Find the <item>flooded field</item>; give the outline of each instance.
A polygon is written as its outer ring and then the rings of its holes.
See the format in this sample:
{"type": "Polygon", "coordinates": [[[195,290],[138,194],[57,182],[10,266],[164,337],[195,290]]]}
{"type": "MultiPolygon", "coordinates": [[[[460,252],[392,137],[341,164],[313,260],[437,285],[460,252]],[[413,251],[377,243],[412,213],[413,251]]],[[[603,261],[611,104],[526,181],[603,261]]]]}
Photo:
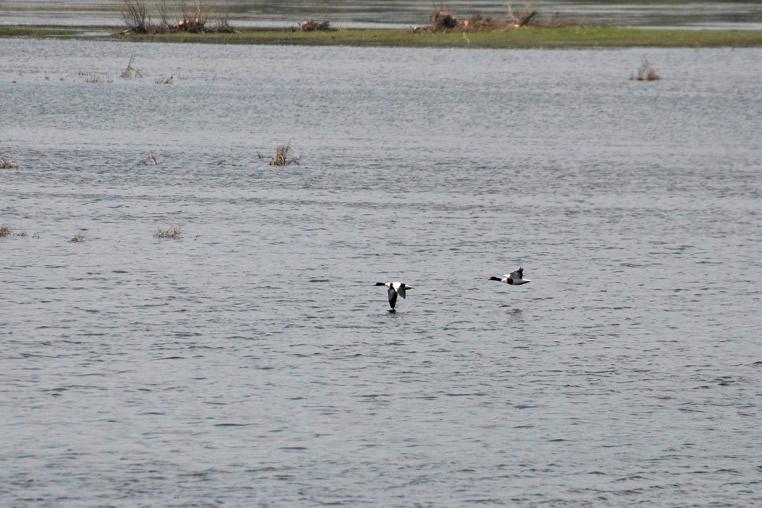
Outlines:
{"type": "MultiPolygon", "coordinates": [[[[505,15],[509,2],[515,9],[523,8],[524,1],[458,1],[432,2],[428,0],[387,1],[383,0],[288,0],[284,1],[252,0],[208,0],[204,2],[213,11],[227,13],[236,26],[262,26],[292,24],[305,18],[314,17],[329,19],[341,26],[406,26],[426,23],[435,4],[464,16],[476,13],[492,16],[505,15]]],[[[700,0],[651,2],[647,1],[611,1],[533,0],[531,6],[545,16],[557,16],[575,21],[637,26],[678,26],[688,28],[719,28],[762,29],[762,3],[754,1],[737,1],[725,2],[700,0]]],[[[80,0],[73,2],[58,0],[0,0],[0,24],[87,25],[112,25],[121,23],[120,11],[123,0],[80,0]]],[[[159,0],[146,0],[147,5],[157,4],[159,0]]]]}
{"type": "Polygon", "coordinates": [[[0,506],[375,506],[627,506],[760,506],[760,455],[762,244],[762,93],[759,86],[760,50],[503,51],[126,44],[82,41],[2,40],[4,71],[0,76],[0,158],[12,158],[20,167],[0,170],[0,221],[13,229],[0,242],[0,506]],[[384,289],[372,284],[396,278],[415,287],[390,315],[384,289]],[[304,159],[280,170],[266,164],[276,145],[289,141],[304,159]],[[531,284],[515,288],[486,280],[522,265],[531,284]],[[629,80],[645,55],[663,78],[649,83],[629,80]],[[153,233],[176,224],[183,230],[180,239],[157,239],[153,233]],[[132,54],[143,78],[119,78],[132,54]]]}

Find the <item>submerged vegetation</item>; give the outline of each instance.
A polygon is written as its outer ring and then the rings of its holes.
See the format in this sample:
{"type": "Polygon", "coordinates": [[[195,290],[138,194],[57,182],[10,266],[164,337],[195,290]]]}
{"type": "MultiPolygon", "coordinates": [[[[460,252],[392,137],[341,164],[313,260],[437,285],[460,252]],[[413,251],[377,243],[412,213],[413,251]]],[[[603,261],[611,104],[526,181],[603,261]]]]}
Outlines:
{"type": "Polygon", "coordinates": [[[167,228],[157,228],[154,234],[154,237],[160,239],[179,239],[182,235],[182,231],[181,227],[177,225],[174,225],[167,228]]]}

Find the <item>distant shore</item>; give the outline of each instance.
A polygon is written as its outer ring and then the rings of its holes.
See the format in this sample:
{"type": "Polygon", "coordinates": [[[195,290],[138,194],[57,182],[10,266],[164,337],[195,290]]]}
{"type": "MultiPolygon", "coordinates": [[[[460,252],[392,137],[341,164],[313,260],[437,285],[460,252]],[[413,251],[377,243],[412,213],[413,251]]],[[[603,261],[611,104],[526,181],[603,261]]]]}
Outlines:
{"type": "Polygon", "coordinates": [[[0,38],[66,38],[134,42],[237,44],[326,46],[480,48],[508,49],[529,48],[574,48],[657,47],[672,48],[681,47],[698,48],[721,47],[762,47],[762,31],[653,29],[603,27],[527,28],[499,31],[453,32],[417,32],[394,29],[343,29],[305,32],[289,29],[242,28],[233,33],[170,33],[137,35],[120,33],[120,27],[92,27],[0,26],[0,38]],[[99,32],[105,35],[93,35],[99,32]]]}

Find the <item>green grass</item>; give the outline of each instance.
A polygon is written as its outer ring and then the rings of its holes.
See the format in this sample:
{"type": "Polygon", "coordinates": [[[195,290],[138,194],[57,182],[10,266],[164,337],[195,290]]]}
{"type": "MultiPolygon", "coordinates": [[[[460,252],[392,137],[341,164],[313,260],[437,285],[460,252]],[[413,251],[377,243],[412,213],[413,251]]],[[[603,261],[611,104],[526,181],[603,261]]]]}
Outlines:
{"type": "Polygon", "coordinates": [[[72,37],[102,40],[116,39],[125,41],[185,43],[260,44],[328,46],[333,45],[362,46],[493,48],[565,48],[612,47],[762,47],[762,31],[645,29],[598,27],[544,28],[526,28],[504,31],[461,33],[414,33],[410,31],[390,29],[344,29],[332,31],[303,32],[286,29],[242,29],[235,33],[175,33],[140,35],[120,35],[116,29],[104,27],[88,27],[87,31],[100,30],[112,30],[112,38],[86,36],[83,29],[59,29],[48,27],[0,27],[0,37],[72,37]]]}
{"type": "Polygon", "coordinates": [[[0,38],[21,37],[43,38],[52,37],[77,37],[81,32],[82,28],[58,28],[42,26],[0,26],[0,38]]]}
{"type": "Polygon", "coordinates": [[[700,30],[669,30],[581,27],[577,28],[528,28],[505,31],[462,33],[413,33],[409,31],[386,29],[347,29],[325,32],[304,32],[285,30],[242,30],[233,34],[218,33],[202,34],[177,33],[133,36],[121,36],[124,40],[186,43],[191,42],[238,44],[331,45],[366,46],[431,47],[516,48],[561,48],[606,47],[735,47],[762,46],[762,31],[700,30]]]}

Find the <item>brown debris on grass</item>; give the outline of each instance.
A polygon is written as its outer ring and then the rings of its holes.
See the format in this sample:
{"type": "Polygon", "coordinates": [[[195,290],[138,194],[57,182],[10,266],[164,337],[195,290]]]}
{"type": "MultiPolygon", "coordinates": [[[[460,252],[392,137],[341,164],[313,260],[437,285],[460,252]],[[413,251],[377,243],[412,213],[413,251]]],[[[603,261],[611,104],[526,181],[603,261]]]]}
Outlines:
{"type": "Polygon", "coordinates": [[[512,30],[530,26],[536,28],[559,28],[579,25],[568,20],[559,18],[555,16],[549,20],[540,20],[539,12],[533,9],[531,1],[526,1],[521,8],[515,8],[509,2],[507,14],[498,18],[484,17],[479,14],[472,15],[469,19],[461,20],[449,11],[439,10],[433,12],[429,19],[429,26],[425,27],[416,26],[412,28],[412,32],[468,32],[512,30]]]}
{"type": "Polygon", "coordinates": [[[12,160],[8,159],[4,159],[0,158],[0,169],[14,169],[18,167],[18,163],[12,160]]]}
{"type": "Polygon", "coordinates": [[[182,231],[181,227],[177,225],[170,226],[172,227],[162,229],[158,227],[154,234],[154,237],[160,239],[179,239],[182,235],[182,231]]]}
{"type": "Polygon", "coordinates": [[[208,11],[202,0],[192,0],[190,6],[186,0],[181,0],[178,8],[179,18],[172,20],[169,7],[166,0],[162,0],[157,6],[158,15],[160,20],[158,24],[152,22],[145,0],[123,0],[122,16],[125,27],[120,34],[156,34],[177,32],[200,33],[234,33],[235,29],[230,25],[228,16],[223,15],[215,19],[213,25],[207,25],[210,19],[208,11]]]}
{"type": "Polygon", "coordinates": [[[654,68],[650,64],[647,58],[643,57],[641,64],[635,75],[632,76],[631,79],[641,81],[653,81],[661,79],[654,68]]]}
{"type": "Polygon", "coordinates": [[[455,29],[462,25],[454,15],[448,11],[434,11],[431,15],[429,20],[430,22],[430,28],[432,32],[446,31],[455,29]]]}
{"type": "Polygon", "coordinates": [[[330,21],[327,20],[323,21],[317,21],[312,19],[308,19],[303,21],[298,24],[298,29],[305,32],[316,31],[329,31],[333,29],[330,26],[330,21]]]}

